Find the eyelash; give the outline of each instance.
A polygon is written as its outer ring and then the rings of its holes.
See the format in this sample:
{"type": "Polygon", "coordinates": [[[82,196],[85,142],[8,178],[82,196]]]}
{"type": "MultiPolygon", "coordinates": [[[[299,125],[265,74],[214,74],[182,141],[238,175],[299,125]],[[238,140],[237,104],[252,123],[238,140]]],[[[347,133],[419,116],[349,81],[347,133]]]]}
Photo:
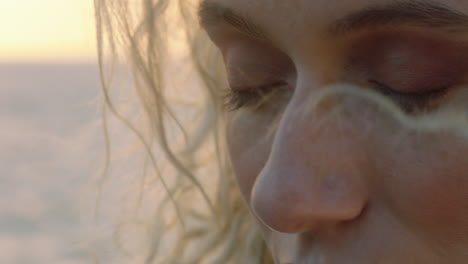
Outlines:
{"type": "MultiPolygon", "coordinates": [[[[224,93],[224,106],[229,111],[234,111],[245,107],[256,108],[263,106],[274,92],[283,90],[287,84],[284,82],[276,82],[270,84],[254,87],[241,87],[229,89],[224,93]]],[[[389,97],[401,107],[405,111],[411,113],[416,111],[427,110],[432,102],[433,104],[436,99],[443,97],[449,89],[445,87],[422,92],[406,93],[399,92],[385,84],[369,78],[368,82],[370,86],[380,92],[384,95],[389,97]]]]}
{"type": "Polygon", "coordinates": [[[287,83],[282,81],[277,82],[259,86],[249,87],[240,87],[227,89],[223,95],[224,99],[224,104],[225,108],[229,111],[234,111],[243,108],[247,107],[254,108],[258,108],[264,105],[270,98],[274,94],[279,91],[287,89],[287,83]]]}
{"type": "Polygon", "coordinates": [[[368,82],[372,88],[376,89],[376,90],[384,95],[389,97],[401,107],[405,112],[412,113],[418,111],[430,110],[432,104],[436,103],[436,100],[441,98],[448,93],[448,87],[437,88],[418,92],[407,93],[401,92],[385,84],[375,80],[369,78],[368,82]]]}

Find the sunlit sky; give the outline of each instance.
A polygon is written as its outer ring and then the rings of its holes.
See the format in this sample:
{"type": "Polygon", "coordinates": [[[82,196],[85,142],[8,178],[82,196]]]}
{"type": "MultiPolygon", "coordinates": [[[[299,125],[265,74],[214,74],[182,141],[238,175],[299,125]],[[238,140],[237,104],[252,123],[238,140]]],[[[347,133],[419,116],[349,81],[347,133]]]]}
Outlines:
{"type": "Polygon", "coordinates": [[[95,52],[93,6],[92,0],[0,0],[0,62],[5,61],[87,61],[94,60],[95,56],[95,52]]]}

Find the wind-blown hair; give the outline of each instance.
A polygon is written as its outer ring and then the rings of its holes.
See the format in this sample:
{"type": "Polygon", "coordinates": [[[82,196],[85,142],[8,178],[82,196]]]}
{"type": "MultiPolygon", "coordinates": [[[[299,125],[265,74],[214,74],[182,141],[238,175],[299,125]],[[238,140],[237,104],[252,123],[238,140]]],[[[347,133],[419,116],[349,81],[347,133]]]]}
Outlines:
{"type": "MultiPolygon", "coordinates": [[[[140,190],[143,196],[157,186],[164,186],[164,192],[158,194],[158,199],[152,201],[153,211],[152,215],[145,214],[147,219],[139,219],[138,215],[126,216],[126,221],[143,222],[150,237],[147,246],[134,256],[128,256],[128,263],[221,263],[271,263],[268,251],[235,185],[225,149],[222,109],[223,105],[219,91],[226,86],[221,57],[199,26],[196,11],[199,1],[139,0],[95,0],[98,47],[103,96],[105,101],[104,121],[108,150],[108,164],[110,159],[109,129],[107,125],[107,112],[126,124],[135,134],[144,147],[149,168],[141,180],[143,186],[140,190]],[[114,103],[113,93],[115,69],[122,62],[130,66],[134,87],[139,96],[140,105],[148,122],[146,127],[133,125],[127,116],[119,112],[118,105],[114,103]],[[150,181],[152,171],[157,182],[150,181]]],[[[117,229],[116,233],[125,232],[117,229]]]]}
{"type": "MultiPolygon", "coordinates": [[[[138,138],[146,153],[148,169],[142,178],[140,191],[143,196],[154,191],[155,186],[164,186],[164,192],[157,192],[157,197],[145,205],[145,220],[138,214],[126,216],[136,222],[142,223],[150,239],[137,255],[129,257],[130,263],[187,264],[204,263],[237,264],[241,263],[258,264],[273,263],[266,246],[236,187],[227,155],[224,133],[223,105],[221,93],[227,86],[221,57],[199,26],[197,14],[198,1],[140,0],[95,0],[98,45],[102,84],[105,103],[104,120],[106,125],[106,112],[110,112],[128,126],[138,138]],[[128,117],[120,113],[113,99],[113,70],[120,62],[130,65],[135,89],[148,126],[135,126],[128,117]]],[[[361,137],[394,131],[395,145],[399,138],[420,136],[426,134],[449,133],[454,134],[466,140],[468,136],[466,106],[467,93],[465,89],[458,89],[445,99],[444,107],[433,111],[425,111],[415,114],[406,112],[391,99],[374,90],[345,84],[330,87],[311,94],[309,103],[305,108],[295,109],[309,118],[312,108],[315,112],[324,101],[328,106],[319,122],[347,119],[352,126],[359,124],[366,131],[360,131],[361,137]]],[[[271,125],[272,134],[278,125],[277,119],[271,125]]],[[[111,143],[107,142],[109,158],[111,143]]],[[[118,228],[117,233],[125,232],[118,228]]],[[[107,136],[109,129],[105,126],[107,136]]]]}

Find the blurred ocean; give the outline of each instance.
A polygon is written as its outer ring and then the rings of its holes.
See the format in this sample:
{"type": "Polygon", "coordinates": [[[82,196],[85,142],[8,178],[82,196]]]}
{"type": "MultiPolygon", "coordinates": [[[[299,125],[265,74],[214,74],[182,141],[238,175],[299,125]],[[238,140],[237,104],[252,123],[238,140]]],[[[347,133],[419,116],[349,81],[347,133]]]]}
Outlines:
{"type": "Polygon", "coordinates": [[[100,117],[98,111],[99,78],[97,66],[93,64],[0,64],[0,233],[0,264],[75,264],[90,263],[90,259],[82,246],[82,228],[80,224],[80,202],[83,198],[85,186],[101,164],[103,153],[103,140],[100,128],[100,117]]]}

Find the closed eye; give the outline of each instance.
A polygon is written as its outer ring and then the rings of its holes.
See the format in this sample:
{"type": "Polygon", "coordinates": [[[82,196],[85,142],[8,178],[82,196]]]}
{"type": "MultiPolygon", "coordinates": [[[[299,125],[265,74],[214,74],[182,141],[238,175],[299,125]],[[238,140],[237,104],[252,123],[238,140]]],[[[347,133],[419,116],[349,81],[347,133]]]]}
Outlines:
{"type": "Polygon", "coordinates": [[[373,79],[369,79],[368,82],[371,86],[373,88],[384,95],[387,96],[400,106],[404,111],[411,113],[422,112],[430,110],[437,104],[437,102],[447,94],[449,90],[449,87],[440,87],[428,90],[421,91],[415,92],[401,92],[385,84],[373,79]]]}
{"type": "Polygon", "coordinates": [[[285,93],[289,93],[286,91],[291,90],[286,81],[277,81],[277,82],[255,87],[232,87],[225,92],[224,96],[224,100],[226,109],[230,111],[238,110],[238,109],[246,107],[251,108],[259,108],[263,106],[267,103],[273,103],[275,97],[280,94],[285,93]]]}

